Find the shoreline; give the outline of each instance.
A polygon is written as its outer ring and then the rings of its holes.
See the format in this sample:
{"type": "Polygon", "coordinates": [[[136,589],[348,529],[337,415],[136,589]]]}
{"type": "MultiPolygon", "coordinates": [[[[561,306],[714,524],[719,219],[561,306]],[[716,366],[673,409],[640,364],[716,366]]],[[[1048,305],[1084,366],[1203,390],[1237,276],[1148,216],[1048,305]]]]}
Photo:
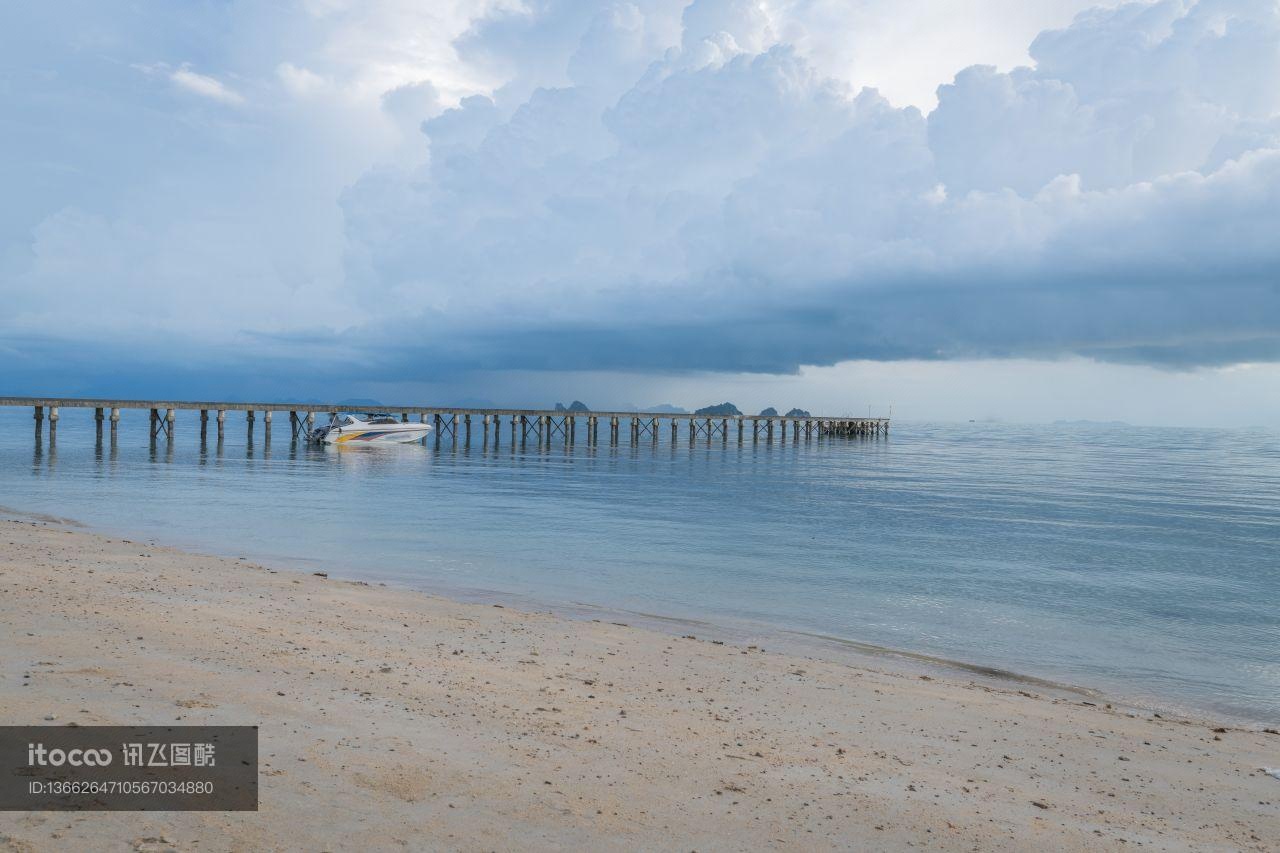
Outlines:
{"type": "Polygon", "coordinates": [[[1082,699],[1131,712],[1213,726],[1223,725],[1253,730],[1280,727],[1280,722],[1221,710],[1181,704],[1170,697],[1151,695],[1124,695],[1105,687],[1069,682],[981,663],[774,624],[718,615],[707,618],[652,613],[588,602],[545,600],[529,594],[488,588],[456,586],[440,583],[414,584],[390,577],[346,578],[327,562],[311,558],[261,554],[249,549],[210,552],[197,543],[166,540],[129,531],[104,529],[75,519],[40,513],[31,513],[0,504],[0,519],[33,520],[105,537],[140,536],[153,544],[188,553],[254,563],[277,570],[307,574],[322,571],[339,581],[370,585],[467,604],[502,606],[580,621],[608,622],[683,638],[691,631],[704,632],[699,638],[763,647],[800,657],[867,668],[885,667],[888,672],[970,679],[996,689],[1036,689],[1064,699],[1082,699]]]}
{"type": "Polygon", "coordinates": [[[0,521],[0,616],[13,638],[0,672],[0,703],[9,724],[214,722],[262,726],[259,813],[0,813],[0,851],[115,845],[138,849],[445,846],[466,849],[634,848],[699,849],[890,847],[925,844],[943,849],[1118,848],[1138,841],[1174,849],[1263,849],[1280,806],[1280,784],[1259,770],[1280,763],[1280,735],[1151,715],[960,678],[865,666],[550,614],[284,570],[69,528],[48,518],[0,521]]]}

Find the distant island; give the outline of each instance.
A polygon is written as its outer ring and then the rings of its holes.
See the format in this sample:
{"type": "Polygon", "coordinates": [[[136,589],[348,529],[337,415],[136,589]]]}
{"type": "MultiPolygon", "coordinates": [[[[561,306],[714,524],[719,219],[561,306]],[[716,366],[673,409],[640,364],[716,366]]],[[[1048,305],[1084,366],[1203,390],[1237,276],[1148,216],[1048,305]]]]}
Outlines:
{"type": "Polygon", "coordinates": [[[653,405],[646,408],[645,411],[656,413],[679,414],[687,414],[688,410],[682,407],[667,403],[653,405]]]}
{"type": "Polygon", "coordinates": [[[566,407],[563,403],[559,402],[555,403],[554,410],[558,412],[587,412],[591,411],[589,407],[579,400],[575,400],[566,407]]]}
{"type": "Polygon", "coordinates": [[[739,416],[743,414],[735,405],[729,402],[726,402],[721,404],[709,406],[697,409],[694,413],[696,415],[719,416],[739,416]]]}
{"type": "MultiPolygon", "coordinates": [[[[735,404],[728,402],[696,409],[694,415],[719,416],[744,416],[735,404]]],[[[798,408],[793,408],[786,413],[785,417],[794,418],[807,418],[812,416],[809,411],[798,408]]],[[[767,407],[760,412],[758,417],[780,417],[779,411],[774,407],[767,407]]],[[[685,410],[674,407],[662,409],[655,408],[654,411],[666,411],[676,413],[684,413],[685,410]]]]}

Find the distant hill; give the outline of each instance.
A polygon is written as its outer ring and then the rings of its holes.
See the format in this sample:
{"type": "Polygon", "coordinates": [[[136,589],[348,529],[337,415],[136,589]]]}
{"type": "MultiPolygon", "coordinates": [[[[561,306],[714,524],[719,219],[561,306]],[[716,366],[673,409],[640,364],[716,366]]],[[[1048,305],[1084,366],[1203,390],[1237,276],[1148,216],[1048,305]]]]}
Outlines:
{"type": "Polygon", "coordinates": [[[560,412],[590,412],[590,408],[580,401],[575,400],[566,407],[563,403],[557,402],[555,405],[555,411],[560,412]]]}
{"type": "Polygon", "coordinates": [[[683,414],[687,414],[688,410],[672,404],[664,403],[647,407],[645,411],[657,413],[683,414]]]}
{"type": "Polygon", "coordinates": [[[694,413],[696,415],[719,416],[738,416],[743,413],[733,404],[729,402],[726,402],[721,404],[709,406],[697,409],[694,413]]]}
{"type": "Polygon", "coordinates": [[[809,411],[798,408],[793,408],[786,413],[786,417],[802,417],[804,418],[811,417],[811,413],[809,411]]]}
{"type": "Polygon", "coordinates": [[[767,407],[759,413],[760,416],[767,417],[775,417],[779,415],[779,413],[777,409],[773,407],[767,407]]]}

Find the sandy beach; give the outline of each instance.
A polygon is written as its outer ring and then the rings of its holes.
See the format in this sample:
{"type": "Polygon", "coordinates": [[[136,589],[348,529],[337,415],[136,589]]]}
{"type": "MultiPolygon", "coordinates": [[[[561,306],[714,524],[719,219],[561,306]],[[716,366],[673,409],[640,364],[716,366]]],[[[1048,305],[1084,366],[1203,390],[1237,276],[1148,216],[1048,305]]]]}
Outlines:
{"type": "Polygon", "coordinates": [[[459,603],[425,594],[296,572],[93,534],[50,519],[16,518],[0,522],[0,615],[6,643],[0,665],[0,706],[5,724],[254,723],[261,727],[260,811],[253,813],[0,813],[0,850],[575,849],[735,850],[758,849],[1037,849],[1275,850],[1280,843],[1280,782],[1259,769],[1280,765],[1280,735],[1176,719],[1030,690],[810,658],[489,604],[459,603]]]}

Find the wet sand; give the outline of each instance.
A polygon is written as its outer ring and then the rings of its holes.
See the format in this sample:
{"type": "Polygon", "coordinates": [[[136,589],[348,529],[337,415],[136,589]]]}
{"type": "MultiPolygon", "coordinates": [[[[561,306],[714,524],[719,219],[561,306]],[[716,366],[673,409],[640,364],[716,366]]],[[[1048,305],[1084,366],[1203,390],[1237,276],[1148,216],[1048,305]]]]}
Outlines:
{"type": "Polygon", "coordinates": [[[286,571],[75,530],[46,519],[0,521],[0,616],[5,644],[0,663],[0,721],[9,724],[258,724],[261,728],[260,812],[252,813],[0,813],[0,850],[651,849],[657,850],[854,849],[1026,850],[1039,849],[1276,850],[1280,841],[1280,782],[1259,769],[1280,766],[1280,735],[1109,707],[1103,701],[1044,694],[1024,684],[1007,686],[810,658],[487,604],[460,603],[419,593],[286,571]]]}

